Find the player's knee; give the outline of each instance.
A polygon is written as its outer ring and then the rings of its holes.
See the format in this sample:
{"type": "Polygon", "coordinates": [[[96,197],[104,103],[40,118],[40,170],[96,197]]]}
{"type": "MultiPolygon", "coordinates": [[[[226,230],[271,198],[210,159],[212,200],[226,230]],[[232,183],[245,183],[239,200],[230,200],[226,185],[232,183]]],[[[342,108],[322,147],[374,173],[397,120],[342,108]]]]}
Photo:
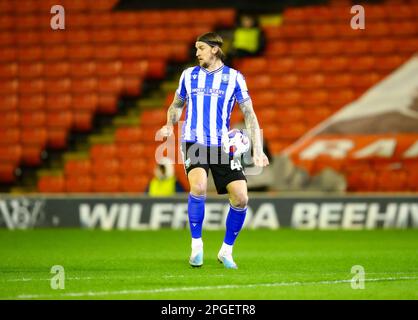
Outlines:
{"type": "Polygon", "coordinates": [[[247,206],[248,200],[248,195],[244,192],[240,193],[237,193],[231,196],[230,200],[231,204],[235,207],[241,208],[245,208],[247,206]]]}
{"type": "Polygon", "coordinates": [[[191,193],[198,196],[202,196],[206,194],[206,184],[204,183],[195,183],[191,184],[191,193]]]}

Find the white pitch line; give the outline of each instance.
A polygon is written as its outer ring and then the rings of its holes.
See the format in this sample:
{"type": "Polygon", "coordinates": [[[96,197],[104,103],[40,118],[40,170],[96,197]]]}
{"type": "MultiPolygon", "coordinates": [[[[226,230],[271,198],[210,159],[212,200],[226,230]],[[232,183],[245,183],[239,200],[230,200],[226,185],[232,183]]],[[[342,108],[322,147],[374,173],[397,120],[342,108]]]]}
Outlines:
{"type": "MultiPolygon", "coordinates": [[[[200,286],[194,287],[161,288],[142,290],[132,290],[110,291],[95,292],[91,291],[87,292],[82,292],[64,293],[56,295],[39,294],[31,295],[24,294],[13,297],[0,298],[1,300],[18,299],[38,299],[68,297],[89,297],[115,295],[129,295],[136,294],[177,292],[184,291],[214,290],[225,289],[253,288],[260,287],[272,287],[291,286],[332,284],[351,283],[351,279],[345,279],[341,280],[328,280],[313,282],[286,282],[253,284],[233,285],[200,286]]],[[[396,278],[392,277],[387,277],[385,278],[377,278],[365,279],[365,282],[393,281],[412,280],[418,280],[418,277],[400,277],[396,278]]]]}
{"type": "MultiPolygon", "coordinates": [[[[66,280],[81,280],[79,281],[88,280],[111,280],[132,279],[136,279],[149,278],[149,276],[143,275],[134,275],[136,276],[116,277],[112,276],[96,277],[66,277],[66,280]]],[[[52,278],[17,278],[15,279],[0,279],[0,282],[18,282],[41,281],[50,281],[52,278]]],[[[366,276],[367,275],[375,274],[378,275],[398,275],[405,274],[409,275],[418,274],[418,271],[413,271],[411,272],[367,272],[366,276]]],[[[200,277],[202,274],[190,274],[188,275],[162,275],[161,277],[166,279],[171,278],[200,277]]],[[[346,272],[330,272],[326,273],[320,273],[324,276],[331,275],[337,275],[346,274],[346,272]]],[[[205,275],[205,277],[224,277],[224,274],[213,274],[211,275],[205,275]]],[[[305,274],[303,273],[293,273],[296,274],[305,274]]]]}

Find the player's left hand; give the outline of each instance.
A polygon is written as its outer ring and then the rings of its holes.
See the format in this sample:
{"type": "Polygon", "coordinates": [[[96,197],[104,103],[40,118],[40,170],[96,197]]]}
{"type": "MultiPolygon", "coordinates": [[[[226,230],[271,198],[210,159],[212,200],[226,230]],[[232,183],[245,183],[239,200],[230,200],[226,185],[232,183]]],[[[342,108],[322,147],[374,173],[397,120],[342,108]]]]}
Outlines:
{"type": "Polygon", "coordinates": [[[264,153],[265,152],[262,152],[258,154],[255,154],[253,158],[254,162],[254,165],[258,167],[264,167],[268,165],[269,165],[269,161],[267,157],[264,153]]]}

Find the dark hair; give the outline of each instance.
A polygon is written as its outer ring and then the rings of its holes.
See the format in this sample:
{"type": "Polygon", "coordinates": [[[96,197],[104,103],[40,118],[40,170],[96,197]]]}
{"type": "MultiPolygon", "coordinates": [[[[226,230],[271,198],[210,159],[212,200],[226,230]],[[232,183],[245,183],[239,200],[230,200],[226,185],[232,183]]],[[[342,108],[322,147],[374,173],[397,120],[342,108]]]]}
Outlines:
{"type": "Polygon", "coordinates": [[[218,50],[216,54],[217,58],[218,58],[223,61],[225,60],[225,55],[222,50],[221,48],[223,44],[223,40],[221,36],[216,33],[212,32],[208,32],[199,36],[196,41],[203,42],[207,44],[212,47],[218,46],[218,50]]]}

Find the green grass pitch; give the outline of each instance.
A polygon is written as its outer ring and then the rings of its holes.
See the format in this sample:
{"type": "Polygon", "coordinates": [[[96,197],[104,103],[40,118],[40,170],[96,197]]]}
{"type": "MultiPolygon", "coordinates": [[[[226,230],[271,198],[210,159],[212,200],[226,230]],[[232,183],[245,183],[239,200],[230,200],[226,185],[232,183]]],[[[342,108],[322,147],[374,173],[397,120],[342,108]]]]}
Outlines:
{"type": "Polygon", "coordinates": [[[234,258],[239,266],[239,270],[226,270],[215,258],[223,239],[224,231],[204,231],[205,258],[203,268],[191,268],[188,264],[190,249],[189,230],[131,231],[66,230],[51,229],[24,231],[0,230],[0,299],[165,299],[169,300],[184,299],[219,299],[223,300],[248,299],[418,299],[418,230],[306,231],[285,229],[275,230],[243,230],[239,236],[234,251],[234,258]],[[55,290],[51,289],[51,268],[54,264],[63,266],[65,273],[65,289],[55,290]],[[355,265],[361,265],[365,272],[364,289],[353,289],[351,280],[354,276],[350,269],[355,265]]]}

